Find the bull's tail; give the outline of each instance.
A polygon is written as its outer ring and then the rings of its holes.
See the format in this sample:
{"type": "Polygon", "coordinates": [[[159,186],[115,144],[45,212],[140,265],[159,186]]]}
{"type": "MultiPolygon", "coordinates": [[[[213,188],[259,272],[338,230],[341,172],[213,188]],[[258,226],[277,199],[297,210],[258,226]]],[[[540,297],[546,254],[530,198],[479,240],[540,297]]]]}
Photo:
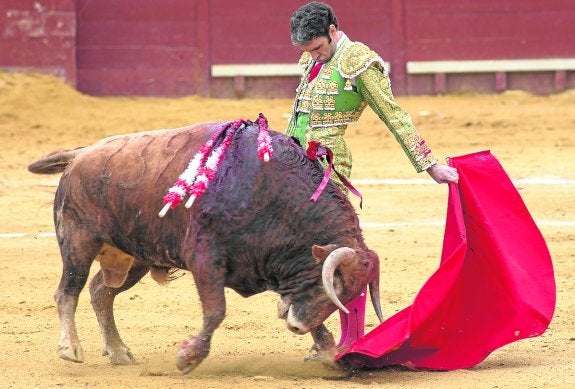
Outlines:
{"type": "Polygon", "coordinates": [[[28,166],[28,170],[32,173],[37,174],[52,174],[59,173],[63,172],[72,160],[81,152],[83,148],[78,148],[73,150],[67,150],[54,152],[39,160],[32,163],[28,166]]]}

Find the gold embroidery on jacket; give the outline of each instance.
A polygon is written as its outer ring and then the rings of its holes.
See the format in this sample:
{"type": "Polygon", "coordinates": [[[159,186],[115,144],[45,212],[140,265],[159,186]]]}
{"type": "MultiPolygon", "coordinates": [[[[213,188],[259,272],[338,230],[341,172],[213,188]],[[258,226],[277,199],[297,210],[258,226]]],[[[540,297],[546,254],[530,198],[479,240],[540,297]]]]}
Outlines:
{"type": "Polygon", "coordinates": [[[327,84],[325,80],[324,80],[321,79],[316,81],[315,90],[316,93],[319,94],[326,94],[327,92],[327,84]]]}
{"type": "Polygon", "coordinates": [[[344,90],[349,91],[353,90],[353,86],[351,81],[350,79],[346,79],[345,86],[344,85],[344,90]]]}
{"type": "Polygon", "coordinates": [[[327,110],[335,110],[335,99],[333,96],[329,96],[329,95],[324,98],[324,109],[327,110]]]}
{"type": "Polygon", "coordinates": [[[322,95],[318,95],[320,94],[316,95],[315,95],[312,100],[312,109],[315,110],[323,110],[323,100],[322,95]]]}
{"type": "Polygon", "coordinates": [[[329,80],[327,84],[327,94],[334,95],[338,94],[338,86],[337,81],[333,80],[329,80]]]}
{"type": "Polygon", "coordinates": [[[331,66],[323,66],[320,73],[321,74],[321,78],[327,80],[331,79],[333,71],[333,67],[331,66]]]}
{"type": "Polygon", "coordinates": [[[311,101],[307,100],[301,100],[300,104],[298,106],[298,112],[309,113],[311,108],[311,101]]]}

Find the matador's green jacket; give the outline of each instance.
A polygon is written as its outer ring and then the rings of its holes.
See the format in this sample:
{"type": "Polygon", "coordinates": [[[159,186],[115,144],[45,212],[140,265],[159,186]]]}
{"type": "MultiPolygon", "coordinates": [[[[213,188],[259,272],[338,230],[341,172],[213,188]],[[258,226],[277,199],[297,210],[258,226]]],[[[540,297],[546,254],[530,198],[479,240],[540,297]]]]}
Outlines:
{"type": "MultiPolygon", "coordinates": [[[[286,134],[298,139],[303,148],[307,148],[309,141],[318,141],[333,150],[335,168],[348,179],[351,175],[352,161],[351,153],[343,137],[348,125],[357,121],[368,104],[394,135],[416,170],[420,172],[432,165],[436,161],[427,145],[415,128],[408,113],[396,104],[391,90],[389,78],[383,60],[364,44],[350,41],[344,34],[332,58],[323,65],[318,75],[310,83],[309,75],[314,65],[311,55],[307,52],[302,55],[299,62],[304,71],[296,93],[293,110],[286,134]]],[[[332,178],[339,181],[332,171],[332,178]]]]}

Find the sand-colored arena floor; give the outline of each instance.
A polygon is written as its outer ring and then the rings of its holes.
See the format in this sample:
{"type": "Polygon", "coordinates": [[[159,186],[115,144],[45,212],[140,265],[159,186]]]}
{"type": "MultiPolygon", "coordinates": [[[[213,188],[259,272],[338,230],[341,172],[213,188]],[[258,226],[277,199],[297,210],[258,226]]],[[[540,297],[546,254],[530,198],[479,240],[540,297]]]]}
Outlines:
{"type": "MultiPolygon", "coordinates": [[[[512,91],[497,95],[452,95],[432,97],[402,97],[397,100],[408,110],[436,156],[441,159],[487,149],[496,156],[519,188],[523,199],[545,237],[553,259],[557,285],[557,308],[549,330],[539,337],[524,340],[502,347],[474,368],[445,372],[411,371],[400,368],[343,372],[302,360],[312,343],[311,337],[292,334],[276,316],[277,296],[269,292],[247,299],[227,290],[228,315],[214,336],[210,355],[194,372],[183,376],[174,365],[178,343],[201,328],[201,311],[191,274],[186,274],[166,286],[158,286],[149,276],[116,299],[116,320],[123,339],[135,355],[140,364],[114,367],[101,353],[101,338],[86,288],[82,294],[76,315],[79,335],[85,351],[85,364],[72,364],[56,357],[59,328],[53,294],[60,279],[61,261],[53,231],[51,202],[59,176],[37,176],[26,171],[26,165],[51,151],[87,145],[109,135],[163,128],[173,128],[200,122],[255,118],[263,111],[273,129],[284,130],[291,105],[290,100],[221,100],[192,97],[173,99],[147,98],[98,98],[81,95],[58,80],[47,76],[0,73],[0,346],[0,387],[5,388],[258,388],[575,388],[575,92],[543,97],[512,91]]],[[[381,301],[386,318],[412,303],[417,291],[439,265],[447,200],[447,186],[434,184],[426,173],[416,174],[389,132],[368,109],[358,124],[349,128],[347,138],[354,154],[353,181],[364,196],[364,208],[358,211],[368,245],[378,253],[381,260],[381,301]],[[399,179],[384,185],[367,184],[367,179],[399,179]]],[[[368,307],[367,330],[378,325],[374,312],[368,307]]],[[[326,323],[338,336],[339,320],[335,314],[326,323]]],[[[96,262],[91,271],[99,270],[96,262]]]]}

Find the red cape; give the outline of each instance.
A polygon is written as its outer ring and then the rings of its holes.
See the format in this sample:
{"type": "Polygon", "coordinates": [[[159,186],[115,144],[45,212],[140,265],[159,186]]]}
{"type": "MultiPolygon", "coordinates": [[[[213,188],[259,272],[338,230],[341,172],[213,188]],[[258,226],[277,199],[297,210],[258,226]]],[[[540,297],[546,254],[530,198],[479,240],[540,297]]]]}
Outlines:
{"type": "Polygon", "coordinates": [[[494,350],[513,341],[540,335],[547,329],[554,312],[556,294],[553,267],[546,243],[513,184],[500,164],[488,150],[464,156],[451,158],[448,163],[459,171],[459,185],[450,184],[446,225],[440,266],[424,285],[411,305],[388,319],[336,357],[337,361],[347,366],[376,368],[392,365],[400,365],[415,369],[451,370],[471,367],[482,361],[494,350]]]}

